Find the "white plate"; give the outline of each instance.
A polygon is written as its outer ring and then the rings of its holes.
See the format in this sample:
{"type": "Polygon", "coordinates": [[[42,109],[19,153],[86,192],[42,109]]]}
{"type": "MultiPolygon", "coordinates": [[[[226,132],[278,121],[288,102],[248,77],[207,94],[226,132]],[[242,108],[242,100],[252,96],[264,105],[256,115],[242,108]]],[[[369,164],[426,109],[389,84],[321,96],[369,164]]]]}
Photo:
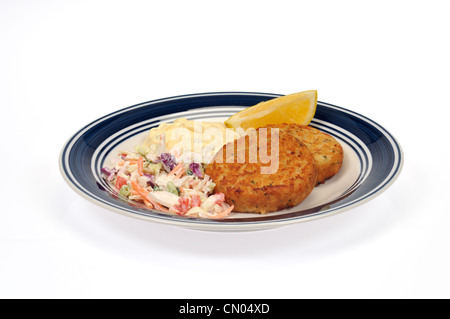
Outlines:
{"type": "Polygon", "coordinates": [[[217,231],[245,231],[271,228],[301,222],[332,215],[362,204],[384,191],[396,180],[402,168],[403,158],[401,148],[393,136],[377,123],[357,113],[326,103],[318,102],[316,113],[311,125],[335,137],[344,148],[344,159],[342,167],[338,174],[313,190],[309,196],[296,207],[264,215],[232,213],[227,219],[215,220],[177,216],[147,209],[142,205],[119,199],[115,190],[111,188],[101,176],[100,170],[118,150],[132,150],[144,140],[149,130],[163,122],[171,122],[180,117],[192,120],[223,121],[233,114],[247,107],[281,95],[261,93],[224,92],[187,95],[156,100],[129,107],[105,116],[84,127],[67,142],[61,153],[60,166],[63,177],[73,189],[85,198],[101,206],[122,214],[151,221],[197,229],[217,231]]]}

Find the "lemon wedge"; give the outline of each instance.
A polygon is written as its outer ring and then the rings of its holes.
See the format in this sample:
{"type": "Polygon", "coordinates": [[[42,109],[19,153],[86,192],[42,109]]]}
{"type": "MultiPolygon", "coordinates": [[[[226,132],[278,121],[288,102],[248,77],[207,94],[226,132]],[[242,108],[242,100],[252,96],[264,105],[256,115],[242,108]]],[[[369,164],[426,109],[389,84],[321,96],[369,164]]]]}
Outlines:
{"type": "Polygon", "coordinates": [[[310,90],[297,93],[290,94],[259,103],[241,111],[232,116],[223,123],[231,128],[241,128],[245,130],[249,128],[257,128],[271,124],[294,123],[302,125],[308,125],[315,115],[317,104],[317,90],[310,90]]]}

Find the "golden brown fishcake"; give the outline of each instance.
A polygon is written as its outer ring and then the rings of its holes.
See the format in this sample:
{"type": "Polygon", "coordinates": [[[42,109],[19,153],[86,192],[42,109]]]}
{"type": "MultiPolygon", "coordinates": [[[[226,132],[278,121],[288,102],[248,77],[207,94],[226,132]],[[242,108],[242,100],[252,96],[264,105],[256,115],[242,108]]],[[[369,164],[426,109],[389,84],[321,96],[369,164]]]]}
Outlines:
{"type": "Polygon", "coordinates": [[[224,193],[227,203],[234,206],[234,212],[251,213],[266,213],[280,210],[298,205],[310,194],[316,184],[316,170],[314,157],[305,144],[283,130],[275,130],[267,129],[267,145],[263,144],[266,139],[262,136],[262,143],[258,143],[257,148],[252,147],[252,136],[258,138],[262,134],[259,129],[255,135],[246,136],[225,145],[216,155],[212,163],[207,166],[205,173],[210,176],[216,184],[215,193],[224,193]],[[238,154],[245,150],[245,162],[241,159],[242,164],[237,162],[238,154]],[[269,174],[263,174],[261,171],[270,167],[276,168],[269,174]],[[270,137],[278,136],[278,144],[271,145],[276,139],[270,137]],[[269,154],[272,160],[270,164],[264,154],[269,154]],[[262,151],[267,147],[267,153],[262,151]],[[277,157],[278,163],[274,162],[277,157]],[[227,148],[229,151],[227,157],[227,148]]]}
{"type": "Polygon", "coordinates": [[[324,183],[327,179],[332,177],[337,174],[341,167],[343,162],[344,153],[341,145],[335,138],[330,135],[310,126],[307,126],[295,124],[278,124],[274,125],[270,125],[267,127],[276,127],[296,137],[306,145],[312,153],[315,159],[316,165],[318,170],[317,185],[324,183]]]}

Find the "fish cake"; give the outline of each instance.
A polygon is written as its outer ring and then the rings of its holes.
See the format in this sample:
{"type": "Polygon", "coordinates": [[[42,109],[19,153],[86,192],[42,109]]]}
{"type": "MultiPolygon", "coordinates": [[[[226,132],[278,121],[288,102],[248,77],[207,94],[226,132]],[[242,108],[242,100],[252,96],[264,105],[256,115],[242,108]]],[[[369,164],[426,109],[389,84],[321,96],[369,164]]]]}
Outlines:
{"type": "Polygon", "coordinates": [[[318,172],[317,181],[317,185],[324,183],[328,179],[337,174],[342,166],[344,155],[343,149],[339,142],[335,138],[330,135],[310,126],[294,124],[278,124],[274,125],[270,125],[267,127],[276,127],[292,135],[300,140],[307,146],[314,156],[318,172]]]}
{"type": "Polygon", "coordinates": [[[225,145],[216,155],[211,163],[206,167],[205,172],[216,183],[215,192],[224,194],[227,203],[234,206],[234,212],[249,213],[259,213],[263,214],[280,210],[298,205],[310,194],[316,185],[317,175],[314,157],[306,145],[284,130],[272,130],[268,128],[266,136],[262,135],[260,128],[254,134],[250,134],[225,145]],[[252,138],[261,142],[254,148],[252,138]],[[263,154],[270,154],[271,163],[263,154]],[[245,161],[243,161],[244,156],[238,157],[245,150],[245,161]],[[272,171],[267,173],[268,167],[272,167],[272,171]],[[263,151],[267,145],[267,153],[263,151]],[[278,140],[278,144],[271,143],[278,140]]]}

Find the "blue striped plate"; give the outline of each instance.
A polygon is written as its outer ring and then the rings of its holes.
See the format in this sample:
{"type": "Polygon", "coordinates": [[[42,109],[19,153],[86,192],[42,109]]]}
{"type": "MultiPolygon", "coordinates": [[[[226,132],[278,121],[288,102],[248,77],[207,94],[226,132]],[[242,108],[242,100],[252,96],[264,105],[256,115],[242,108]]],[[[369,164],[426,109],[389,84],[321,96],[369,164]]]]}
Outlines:
{"type": "Polygon", "coordinates": [[[118,213],[146,220],[196,229],[220,231],[258,230],[307,221],[332,215],[362,204],[383,192],[395,181],[401,170],[403,162],[403,154],[400,146],[392,135],[377,123],[359,114],[328,103],[318,102],[316,113],[311,125],[335,137],[344,148],[344,163],[338,174],[323,184],[316,187],[306,200],[294,208],[264,215],[232,213],[228,218],[220,220],[181,217],[147,209],[142,205],[119,199],[116,192],[102,178],[100,170],[118,150],[133,150],[134,146],[141,143],[150,129],[164,122],[171,122],[180,117],[192,120],[223,121],[242,109],[279,96],[278,94],[237,92],[218,92],[186,95],[160,99],[128,107],[105,116],[85,126],[70,138],[62,150],[60,157],[60,169],[65,180],[78,194],[94,203],[118,213]]]}

